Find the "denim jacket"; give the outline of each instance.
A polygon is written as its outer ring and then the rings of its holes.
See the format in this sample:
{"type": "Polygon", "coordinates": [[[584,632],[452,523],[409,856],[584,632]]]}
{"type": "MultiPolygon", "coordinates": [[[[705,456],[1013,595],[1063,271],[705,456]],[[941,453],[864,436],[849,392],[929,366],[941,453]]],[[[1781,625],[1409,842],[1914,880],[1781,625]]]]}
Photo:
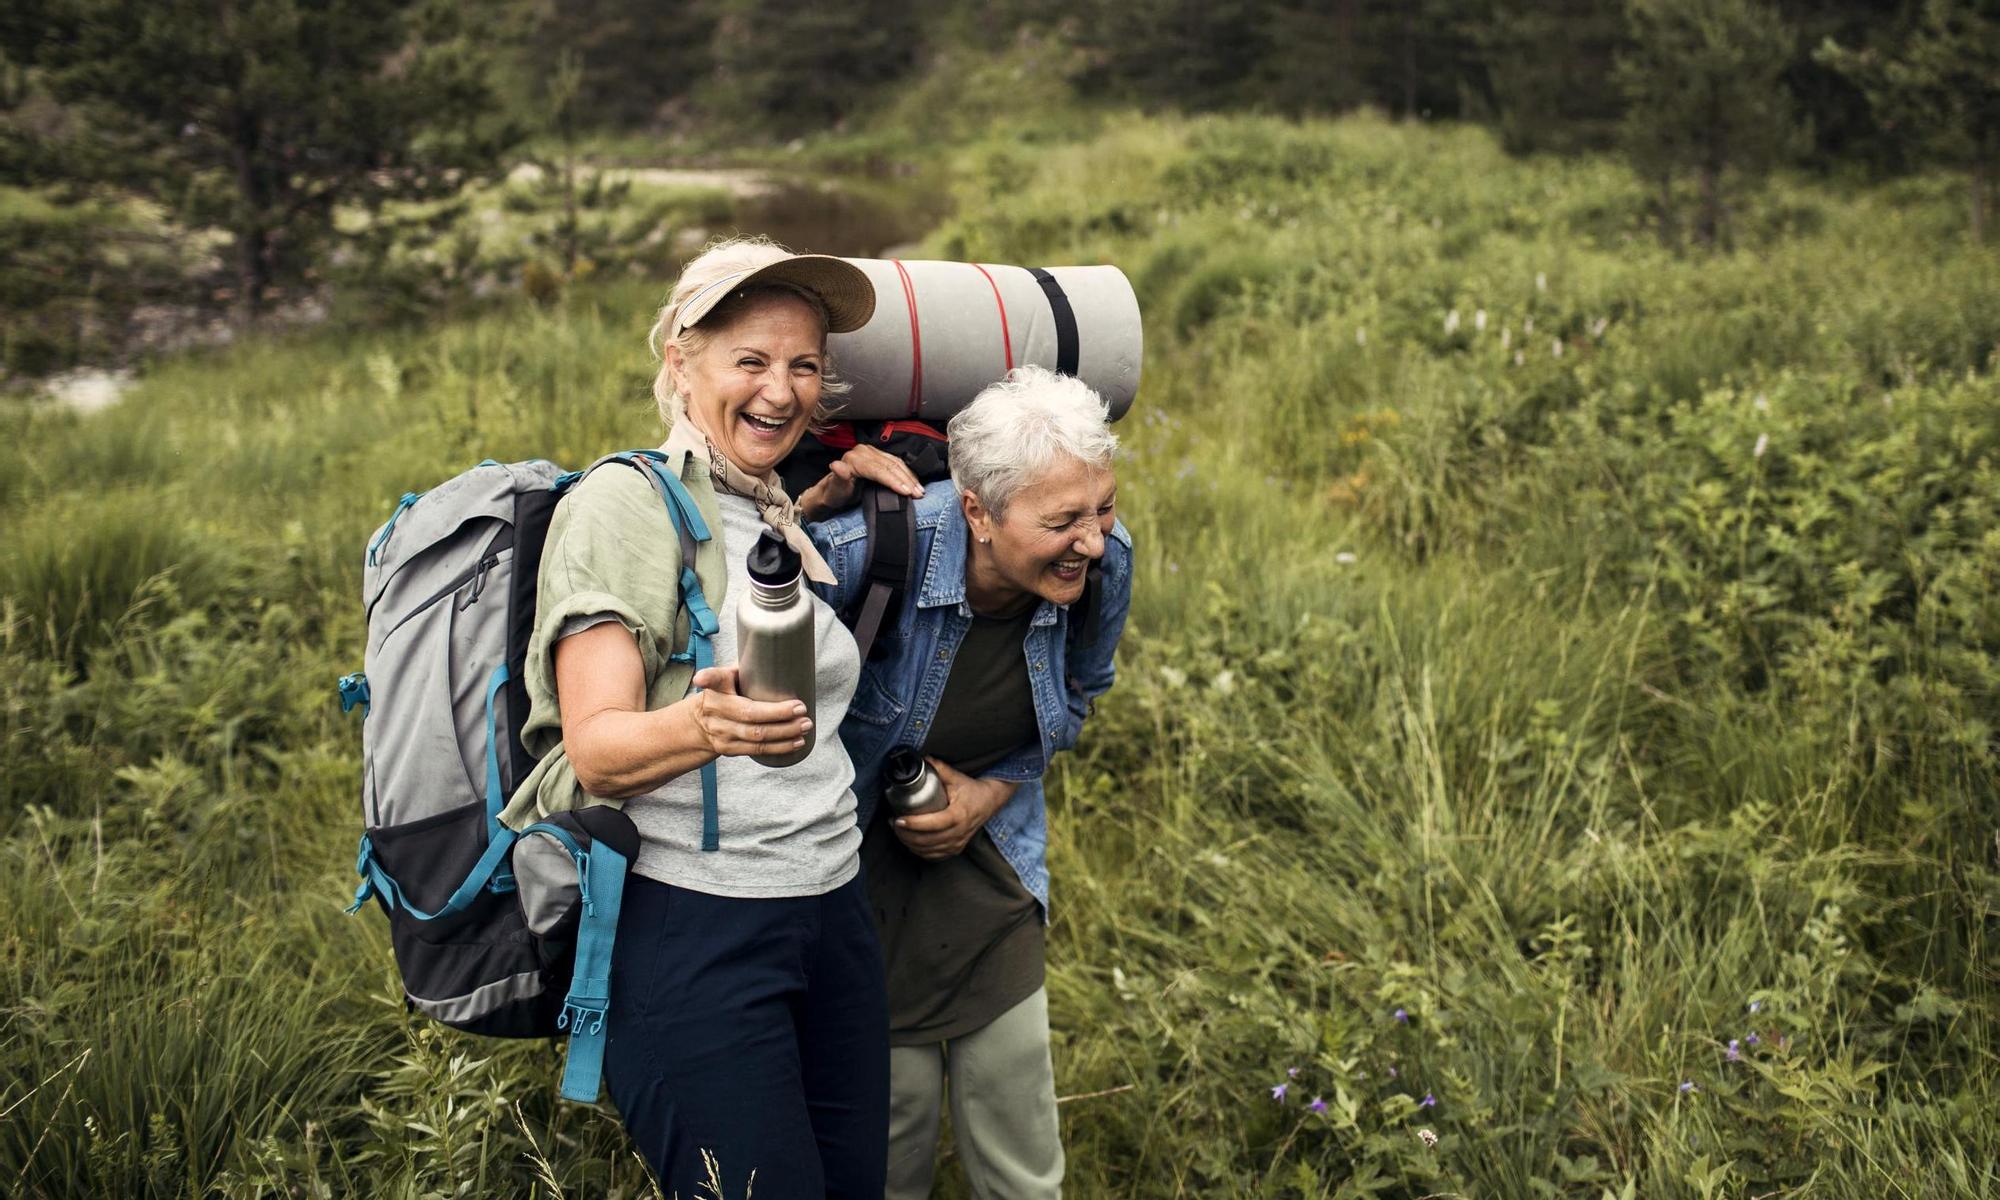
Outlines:
{"type": "MultiPolygon", "coordinates": [[[[865,664],[840,734],[853,761],[860,822],[865,830],[880,799],[882,768],[891,749],[922,743],[942,697],[958,647],[974,616],[965,598],[967,527],[956,491],[948,480],[931,484],[916,507],[915,574],[894,622],[884,621],[876,654],[865,664]]],[[[1131,590],[1132,554],[1129,533],[1116,522],[1105,541],[1099,609],[1099,635],[1067,662],[1068,608],[1042,600],[1034,612],[1024,649],[1040,735],[984,774],[985,778],[1019,782],[1018,790],[984,827],[1023,883],[1048,912],[1046,812],[1041,778],[1053,754],[1074,745],[1094,699],[1110,688],[1114,679],[1114,652],[1126,620],[1131,590]]],[[[867,537],[864,515],[857,509],[808,526],[808,532],[840,582],[818,591],[837,611],[845,611],[865,588],[867,537]]]]}

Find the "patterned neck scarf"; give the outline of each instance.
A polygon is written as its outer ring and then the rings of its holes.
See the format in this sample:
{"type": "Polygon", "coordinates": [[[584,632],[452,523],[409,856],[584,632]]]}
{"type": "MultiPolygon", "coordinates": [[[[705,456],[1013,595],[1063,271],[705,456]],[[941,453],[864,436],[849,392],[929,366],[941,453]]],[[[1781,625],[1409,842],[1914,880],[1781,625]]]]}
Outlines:
{"type": "Polygon", "coordinates": [[[838,581],[801,526],[796,505],[784,489],[775,471],[755,476],[733,464],[687,416],[684,407],[677,411],[662,449],[671,452],[684,450],[708,462],[716,490],[751,500],[766,524],[779,533],[800,556],[806,577],[816,584],[831,585],[838,581]]]}

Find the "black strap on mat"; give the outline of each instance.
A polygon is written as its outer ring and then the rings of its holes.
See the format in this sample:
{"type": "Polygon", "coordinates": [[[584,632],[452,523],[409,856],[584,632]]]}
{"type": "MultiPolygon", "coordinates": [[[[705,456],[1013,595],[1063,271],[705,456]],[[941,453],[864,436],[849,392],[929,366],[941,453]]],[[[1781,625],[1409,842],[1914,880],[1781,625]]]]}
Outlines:
{"type": "Polygon", "coordinates": [[[900,609],[904,591],[908,585],[915,548],[915,507],[906,497],[887,488],[869,484],[863,488],[862,502],[868,546],[864,588],[850,624],[863,662],[869,659],[882,626],[900,609]]]}
{"type": "Polygon", "coordinates": [[[1075,376],[1078,371],[1080,348],[1078,329],[1073,309],[1062,287],[1051,273],[1041,268],[1028,268],[1047,296],[1055,326],[1057,339],[1057,359],[1055,370],[1061,374],[1075,376]]]}

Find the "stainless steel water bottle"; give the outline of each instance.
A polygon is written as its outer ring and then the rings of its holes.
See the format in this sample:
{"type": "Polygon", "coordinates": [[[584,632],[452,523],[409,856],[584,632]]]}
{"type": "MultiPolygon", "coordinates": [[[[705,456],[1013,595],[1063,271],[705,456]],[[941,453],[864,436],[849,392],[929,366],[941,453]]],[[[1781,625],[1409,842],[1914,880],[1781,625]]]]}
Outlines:
{"type": "MultiPolygon", "coordinates": [[[[816,674],[815,617],[811,598],[802,585],[802,568],[800,554],[774,531],[766,528],[747,558],[751,587],[736,604],[736,631],[740,695],[760,701],[803,700],[808,718],[814,717],[816,674]]],[[[771,767],[788,767],[805,759],[813,749],[817,729],[807,730],[803,746],[782,753],[752,756],[755,762],[771,767]]]]}
{"type": "Polygon", "coordinates": [[[892,815],[903,816],[940,811],[948,806],[949,798],[946,788],[937,773],[924,758],[913,750],[903,748],[894,750],[888,756],[884,769],[884,801],[892,815]]]}

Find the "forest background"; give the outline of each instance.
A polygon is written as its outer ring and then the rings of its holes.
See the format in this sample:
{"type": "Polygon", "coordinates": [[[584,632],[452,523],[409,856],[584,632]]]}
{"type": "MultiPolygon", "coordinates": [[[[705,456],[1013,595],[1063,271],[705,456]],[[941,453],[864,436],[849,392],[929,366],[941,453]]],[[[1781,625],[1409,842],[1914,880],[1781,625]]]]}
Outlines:
{"type": "MultiPolygon", "coordinates": [[[[610,1112],[556,1101],[557,1047],[464,1039],[404,1014],[380,920],[348,916],[359,733],[331,684],[360,663],[360,547],[395,501],[487,456],[576,462],[655,439],[643,333],[678,264],[710,237],[740,229],[831,252],[1123,266],[1147,312],[1146,384],[1122,432],[1121,509],[1139,544],[1137,598],[1116,687],[1053,780],[1051,991],[1071,1188],[1079,1196],[1980,1196],[2000,1189],[2000,1064],[1995,1064],[2000,620],[2000,262],[1987,231],[2000,122],[2000,12],[1986,0],[1803,4],[1756,0],[1228,2],[773,3],[19,0],[0,21],[0,1171],[0,1190],[48,1196],[650,1195],[610,1112]]],[[[756,1164],[723,1164],[719,1192],[735,1200],[756,1164]]]]}

